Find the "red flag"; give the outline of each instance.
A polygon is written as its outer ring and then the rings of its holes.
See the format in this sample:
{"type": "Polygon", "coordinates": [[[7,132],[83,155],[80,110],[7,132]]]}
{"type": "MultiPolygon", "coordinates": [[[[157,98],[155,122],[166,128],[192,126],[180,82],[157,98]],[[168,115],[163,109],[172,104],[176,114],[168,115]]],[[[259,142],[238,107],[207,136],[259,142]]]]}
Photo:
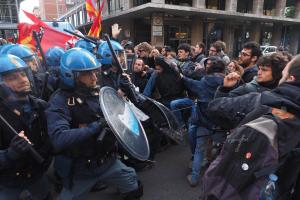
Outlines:
{"type": "Polygon", "coordinates": [[[93,23],[89,31],[88,36],[94,37],[98,38],[101,31],[102,27],[101,28],[102,18],[101,14],[104,7],[105,1],[106,0],[102,0],[104,1],[102,3],[99,11],[96,18],[95,18],[93,23]]]}
{"type": "Polygon", "coordinates": [[[38,26],[34,24],[23,23],[19,23],[17,27],[19,31],[18,43],[21,44],[25,45],[32,49],[34,51],[36,51],[36,45],[35,40],[34,40],[32,35],[32,31],[35,31],[39,32],[40,30],[39,26],[38,26]]]}
{"type": "Polygon", "coordinates": [[[97,6],[94,0],[86,0],[86,9],[87,13],[89,16],[89,17],[93,19],[94,18],[98,15],[97,6]]]}
{"type": "Polygon", "coordinates": [[[50,47],[57,46],[64,48],[66,47],[66,42],[72,39],[73,37],[69,35],[59,31],[46,24],[39,19],[34,15],[24,11],[27,17],[33,21],[35,26],[42,27],[43,29],[43,34],[41,42],[41,46],[42,46],[44,52],[46,52],[50,47]]]}

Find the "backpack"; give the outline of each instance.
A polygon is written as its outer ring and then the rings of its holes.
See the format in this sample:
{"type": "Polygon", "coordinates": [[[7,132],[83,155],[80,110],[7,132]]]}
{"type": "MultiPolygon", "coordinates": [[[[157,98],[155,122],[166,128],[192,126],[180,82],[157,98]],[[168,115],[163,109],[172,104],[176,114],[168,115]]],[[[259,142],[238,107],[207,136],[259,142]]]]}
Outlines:
{"type": "MultiPolygon", "coordinates": [[[[211,164],[205,173],[203,180],[204,199],[209,200],[258,200],[261,192],[267,183],[269,174],[278,172],[285,163],[287,155],[295,149],[299,143],[300,131],[288,130],[292,133],[287,133],[288,128],[292,128],[291,124],[295,125],[295,122],[300,124],[300,120],[292,114],[280,109],[268,107],[261,104],[261,95],[259,95],[257,100],[255,109],[244,118],[238,127],[233,130],[226,140],[219,155],[211,164]]],[[[293,186],[294,183],[281,183],[281,185],[288,185],[293,186]]],[[[299,167],[294,167],[298,174],[299,172],[299,167]]],[[[279,191],[283,193],[287,191],[279,191]]],[[[281,180],[280,175],[278,180],[281,180]]]]}

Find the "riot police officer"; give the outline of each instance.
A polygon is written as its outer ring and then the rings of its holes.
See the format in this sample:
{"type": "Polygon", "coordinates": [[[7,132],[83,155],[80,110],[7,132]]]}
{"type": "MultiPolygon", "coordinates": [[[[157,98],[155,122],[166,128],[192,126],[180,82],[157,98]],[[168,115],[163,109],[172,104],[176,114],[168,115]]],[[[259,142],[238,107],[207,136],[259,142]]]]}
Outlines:
{"type": "Polygon", "coordinates": [[[49,166],[51,159],[51,147],[47,132],[47,125],[44,111],[47,106],[47,103],[30,95],[31,87],[33,83],[30,74],[29,68],[24,61],[17,57],[12,55],[0,55],[0,113],[3,117],[20,134],[16,135],[1,119],[0,128],[0,199],[10,200],[19,199],[37,199],[37,200],[49,198],[49,185],[45,176],[45,172],[49,166]],[[33,156],[29,153],[30,145],[44,158],[44,162],[40,163],[35,160],[33,156]]]}
{"type": "Polygon", "coordinates": [[[45,80],[45,68],[40,62],[39,58],[35,52],[34,52],[28,47],[24,45],[17,44],[8,48],[4,51],[1,53],[6,54],[11,54],[16,56],[22,59],[30,68],[32,72],[34,79],[35,84],[35,88],[33,88],[34,92],[33,90],[34,95],[38,97],[42,96],[42,93],[45,80]]]}
{"type": "Polygon", "coordinates": [[[65,51],[63,48],[56,46],[49,48],[45,54],[46,64],[47,64],[49,76],[48,81],[48,87],[53,93],[57,88],[58,90],[59,82],[59,72],[60,60],[65,51]]]}
{"type": "MultiPolygon", "coordinates": [[[[121,74],[122,72],[118,68],[113,58],[112,54],[106,41],[103,41],[98,48],[97,55],[98,60],[102,64],[100,77],[99,83],[101,87],[107,86],[111,87],[115,89],[120,93],[125,92],[128,90],[128,86],[129,82],[128,78],[125,74],[121,74]],[[120,90],[122,89],[123,91],[120,90]]],[[[111,43],[113,48],[116,53],[120,63],[123,69],[125,70],[127,69],[127,65],[125,52],[123,47],[118,42],[111,40],[111,43]]]]}
{"type": "Polygon", "coordinates": [[[75,44],[75,47],[82,48],[87,50],[94,54],[95,52],[96,54],[97,47],[96,49],[96,45],[83,39],[78,40],[75,44]]]}
{"type": "Polygon", "coordinates": [[[61,82],[61,90],[58,90],[52,97],[49,102],[50,106],[47,110],[47,114],[49,135],[55,150],[58,155],[55,161],[55,167],[63,182],[63,189],[59,196],[59,199],[83,199],[84,195],[89,191],[94,184],[100,181],[109,185],[117,187],[125,200],[138,199],[143,193],[142,187],[137,180],[135,170],[124,165],[116,156],[116,141],[114,136],[107,127],[108,127],[102,113],[99,102],[99,88],[97,85],[97,73],[101,65],[91,53],[84,49],[74,48],[69,50],[62,56],[60,68],[61,82]]]}

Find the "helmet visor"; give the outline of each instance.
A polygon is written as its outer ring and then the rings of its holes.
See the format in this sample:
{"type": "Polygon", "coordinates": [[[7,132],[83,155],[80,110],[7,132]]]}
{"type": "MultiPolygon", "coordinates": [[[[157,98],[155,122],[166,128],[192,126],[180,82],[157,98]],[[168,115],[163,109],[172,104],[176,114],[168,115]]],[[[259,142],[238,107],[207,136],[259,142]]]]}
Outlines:
{"type": "Polygon", "coordinates": [[[0,90],[1,90],[0,94],[1,98],[5,98],[12,99],[19,97],[23,97],[31,93],[33,93],[32,92],[34,88],[34,84],[33,77],[29,68],[24,69],[16,70],[6,72],[1,74],[0,83],[0,90]]]}
{"type": "Polygon", "coordinates": [[[29,66],[33,73],[44,72],[45,72],[44,67],[42,66],[40,61],[38,57],[34,55],[29,57],[23,58],[23,62],[24,60],[28,66],[29,66]]]}
{"type": "Polygon", "coordinates": [[[120,51],[117,53],[117,57],[120,63],[123,70],[127,70],[128,66],[127,68],[127,59],[125,51],[120,51]]]}

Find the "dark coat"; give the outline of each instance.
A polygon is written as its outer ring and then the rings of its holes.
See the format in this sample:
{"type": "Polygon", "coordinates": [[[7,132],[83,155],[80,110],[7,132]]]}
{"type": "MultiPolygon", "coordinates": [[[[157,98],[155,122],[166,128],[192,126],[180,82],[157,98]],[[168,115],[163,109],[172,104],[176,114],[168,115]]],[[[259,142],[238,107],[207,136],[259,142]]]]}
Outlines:
{"type": "Polygon", "coordinates": [[[256,75],[257,75],[258,69],[257,65],[255,65],[251,67],[246,69],[245,70],[242,76],[242,80],[246,83],[251,82],[256,75]]]}
{"type": "Polygon", "coordinates": [[[0,123],[0,185],[16,186],[23,187],[27,183],[31,183],[40,178],[49,167],[52,157],[52,150],[50,141],[48,137],[46,117],[44,111],[48,105],[43,101],[29,95],[29,101],[25,103],[31,109],[25,111],[25,106],[21,107],[19,103],[12,105],[7,106],[6,103],[1,102],[0,111],[1,114],[19,134],[23,130],[28,139],[34,144],[34,148],[45,160],[43,164],[38,164],[31,155],[30,153],[22,155],[18,154],[10,148],[10,142],[15,135],[4,124],[0,123]],[[26,177],[30,173],[30,178],[26,177]]]}
{"type": "Polygon", "coordinates": [[[258,83],[257,83],[256,79],[253,79],[251,82],[244,84],[232,90],[229,90],[232,88],[219,87],[217,91],[216,90],[215,98],[224,97],[235,97],[240,96],[253,92],[257,92],[262,93],[260,92],[271,90],[268,88],[264,87],[258,83]]]}
{"type": "MultiPolygon", "coordinates": [[[[222,127],[226,128],[231,129],[237,126],[247,114],[251,112],[255,108],[257,99],[260,93],[249,93],[249,94],[233,98],[229,97],[224,97],[215,99],[210,102],[208,111],[210,117],[214,122],[222,127]]],[[[275,89],[271,91],[266,91],[261,93],[262,95],[261,100],[261,104],[266,106],[280,108],[284,107],[287,111],[294,114],[300,118],[300,83],[296,82],[289,82],[281,84],[275,89]]]]}

